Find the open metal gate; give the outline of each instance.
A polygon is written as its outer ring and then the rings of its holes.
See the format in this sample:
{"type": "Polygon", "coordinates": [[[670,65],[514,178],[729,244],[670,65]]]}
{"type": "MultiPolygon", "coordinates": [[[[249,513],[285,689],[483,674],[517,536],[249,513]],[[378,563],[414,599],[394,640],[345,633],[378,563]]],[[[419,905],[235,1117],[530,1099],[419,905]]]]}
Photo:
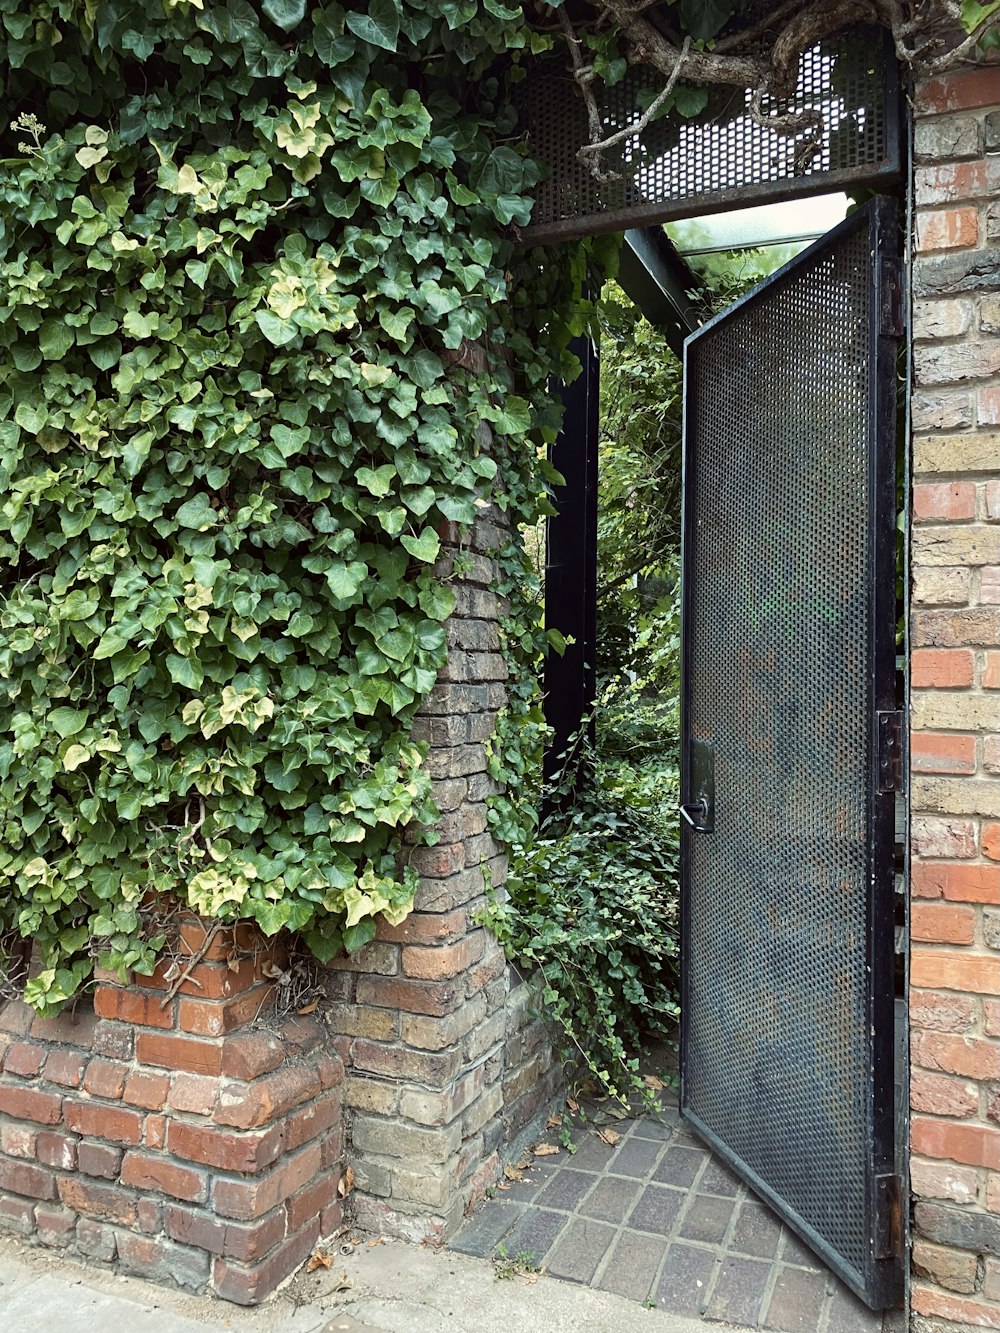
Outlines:
{"type": "Polygon", "coordinates": [[[901,1204],[894,1157],[893,1044],[893,820],[898,714],[894,714],[896,346],[902,332],[898,228],[894,203],[875,199],[691,338],[685,345],[684,651],[682,1113],[692,1126],[867,1303],[876,1309],[898,1303],[902,1285],[901,1204]]]}

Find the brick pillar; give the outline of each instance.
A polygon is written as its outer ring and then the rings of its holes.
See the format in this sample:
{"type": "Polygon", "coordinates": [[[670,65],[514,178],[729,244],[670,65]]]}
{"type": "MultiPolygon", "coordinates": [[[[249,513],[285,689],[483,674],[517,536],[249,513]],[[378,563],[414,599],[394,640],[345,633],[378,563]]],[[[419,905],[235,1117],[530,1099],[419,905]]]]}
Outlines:
{"type": "MultiPolygon", "coordinates": [[[[449,659],[418,721],[415,736],[430,743],[428,763],[441,816],[437,846],[413,848],[411,860],[423,879],[412,914],[399,927],[380,926],[376,940],[349,959],[334,960],[328,974],[332,1021],[345,1067],[344,1104],[348,1109],[349,1161],[357,1180],[352,1205],[357,1222],[381,1233],[438,1240],[455,1230],[471,1198],[496,1176],[504,1133],[502,1082],[508,976],[503,955],[493,936],[475,922],[485,902],[487,880],[499,888],[506,880],[506,860],[487,828],[486,796],[497,789],[487,772],[487,743],[506,698],[506,666],[500,653],[499,623],[504,604],[491,587],[495,571],[489,555],[507,536],[493,511],[480,520],[464,554],[463,575],[453,586],[459,602],[448,624],[449,659]]],[[[449,547],[440,570],[447,573],[456,549],[449,547]]]]}
{"type": "Polygon", "coordinates": [[[911,797],[912,801],[911,1030],[911,1186],[914,1204],[912,1309],[914,1329],[1000,1327],[1000,821],[1000,355],[1000,67],[988,66],[925,81],[916,91],[916,256],[913,275],[914,315],[911,797]]]}
{"type": "MultiPolygon", "coordinates": [[[[254,1305],[304,1261],[319,1238],[339,1226],[340,1089],[343,1065],[326,1047],[327,1034],[314,1018],[267,1023],[274,989],[265,972],[281,950],[242,928],[216,932],[207,951],[173,997],[162,965],[153,976],[121,985],[108,975],[97,984],[93,1011],[42,1020],[23,1004],[12,1001],[0,1015],[0,1227],[143,1277],[254,1305]],[[248,1030],[263,1013],[265,1023],[248,1030]]],[[[200,922],[183,926],[181,955],[197,950],[206,938],[200,922]]]]}

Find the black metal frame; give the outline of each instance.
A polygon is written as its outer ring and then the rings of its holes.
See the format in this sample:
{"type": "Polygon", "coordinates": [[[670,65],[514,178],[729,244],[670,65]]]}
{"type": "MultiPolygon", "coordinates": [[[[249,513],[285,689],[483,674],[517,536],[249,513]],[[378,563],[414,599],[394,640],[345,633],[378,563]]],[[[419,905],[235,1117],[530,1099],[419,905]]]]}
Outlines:
{"type": "MultiPolygon", "coordinates": [[[[895,709],[895,564],[896,358],[901,319],[898,209],[895,200],[882,196],[866,203],[873,254],[872,347],[877,350],[867,417],[870,437],[868,590],[869,666],[868,882],[872,888],[867,900],[868,1030],[871,1035],[872,1072],[868,1090],[868,1152],[866,1218],[872,1251],[866,1273],[859,1275],[743,1161],[686,1106],[686,1055],[692,931],[689,885],[692,839],[704,835],[682,822],[681,875],[681,1113],[695,1131],[777,1211],[844,1282],[875,1309],[900,1305],[903,1287],[901,1193],[896,1173],[894,1094],[894,970],[893,871],[895,794],[880,780],[879,713],[895,709]]],[[[689,363],[693,344],[722,321],[730,319],[764,290],[773,290],[789,281],[813,256],[859,222],[854,214],[690,337],[685,343],[682,562],[681,802],[692,803],[695,797],[687,729],[693,671],[691,559],[694,473],[689,453],[697,412],[690,393],[689,363]]]]}
{"type": "Polygon", "coordinates": [[[546,789],[563,766],[572,738],[593,706],[596,689],[597,494],[600,372],[598,349],[588,337],[576,338],[570,349],[579,357],[583,370],[577,381],[560,387],[565,409],[562,429],[549,454],[553,464],[565,479],[565,485],[554,490],[553,501],[556,513],[546,524],[545,627],[556,628],[570,641],[561,657],[552,650],[546,656],[543,673],[544,713],[553,735],[544,757],[543,770],[546,789]]]}
{"type": "Polygon", "coordinates": [[[530,224],[522,230],[522,242],[527,245],[549,244],[594,235],[609,234],[631,228],[646,228],[672,221],[748,207],[864,187],[885,190],[903,180],[903,165],[901,149],[904,102],[899,69],[891,36],[888,32],[883,34],[885,79],[886,152],[883,160],[877,164],[865,163],[855,167],[813,172],[705,194],[697,198],[685,197],[661,201],[646,201],[602,212],[530,224]]]}

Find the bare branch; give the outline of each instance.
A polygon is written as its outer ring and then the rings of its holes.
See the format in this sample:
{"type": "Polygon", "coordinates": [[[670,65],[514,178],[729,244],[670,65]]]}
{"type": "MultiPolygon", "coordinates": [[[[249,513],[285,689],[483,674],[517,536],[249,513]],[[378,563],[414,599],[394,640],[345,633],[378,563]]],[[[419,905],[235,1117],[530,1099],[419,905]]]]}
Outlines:
{"type": "Polygon", "coordinates": [[[607,138],[599,142],[593,142],[580,148],[577,155],[580,160],[585,160],[589,157],[599,157],[604,151],[638,135],[644,131],[673,92],[691,44],[691,38],[686,36],[673,70],[663,88],[639,119],[607,138]]]}

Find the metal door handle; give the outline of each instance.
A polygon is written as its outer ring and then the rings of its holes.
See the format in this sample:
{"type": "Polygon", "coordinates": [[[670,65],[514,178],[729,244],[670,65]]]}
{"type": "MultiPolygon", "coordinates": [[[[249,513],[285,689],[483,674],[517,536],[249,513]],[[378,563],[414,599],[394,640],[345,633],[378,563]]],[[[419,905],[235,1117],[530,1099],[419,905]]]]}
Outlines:
{"type": "Polygon", "coordinates": [[[681,814],[691,827],[701,831],[705,831],[701,826],[707,821],[709,813],[709,803],[704,797],[697,801],[689,804],[681,803],[679,809],[681,814]],[[701,822],[697,822],[696,815],[701,822]]]}

